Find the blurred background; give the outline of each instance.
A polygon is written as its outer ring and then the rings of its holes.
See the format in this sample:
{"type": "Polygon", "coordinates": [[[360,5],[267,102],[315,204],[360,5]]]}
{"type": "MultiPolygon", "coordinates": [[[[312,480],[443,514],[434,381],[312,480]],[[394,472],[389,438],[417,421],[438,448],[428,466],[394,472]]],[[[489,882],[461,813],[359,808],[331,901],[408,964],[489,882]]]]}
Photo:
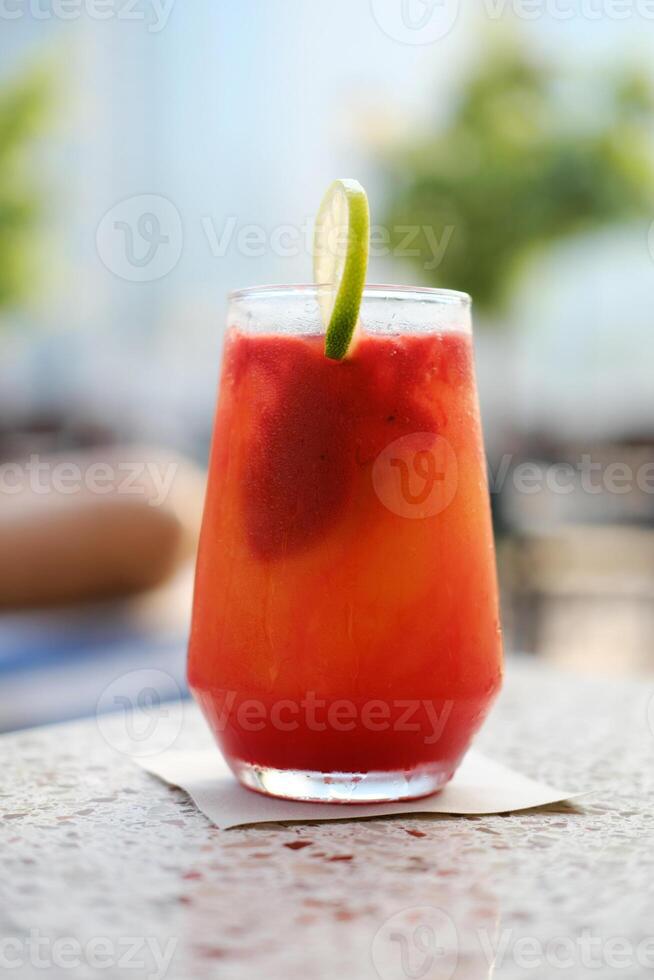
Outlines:
{"type": "Polygon", "coordinates": [[[193,0],[3,0],[0,4],[0,731],[92,713],[116,677],[135,671],[134,691],[142,691],[144,671],[163,698],[182,692],[192,574],[228,290],[241,286],[309,280],[311,218],[333,176],[357,175],[368,189],[375,228],[369,280],[464,288],[475,300],[476,349],[508,650],[591,673],[654,671],[654,55],[654,6],[642,0],[460,0],[193,0]]]}

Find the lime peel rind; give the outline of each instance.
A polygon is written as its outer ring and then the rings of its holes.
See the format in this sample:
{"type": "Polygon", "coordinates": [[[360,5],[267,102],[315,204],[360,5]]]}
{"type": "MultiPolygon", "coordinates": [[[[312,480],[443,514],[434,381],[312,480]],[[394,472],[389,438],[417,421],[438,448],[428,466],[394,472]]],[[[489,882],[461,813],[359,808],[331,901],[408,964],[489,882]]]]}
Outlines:
{"type": "Polygon", "coordinates": [[[333,259],[334,278],[339,280],[328,283],[337,290],[326,327],[325,356],[334,360],[341,360],[346,356],[358,321],[367,272],[370,230],[369,206],[365,191],[357,180],[343,179],[334,182],[327,191],[318,214],[314,251],[314,271],[317,281],[320,274],[319,236],[328,210],[336,203],[336,195],[344,196],[347,218],[345,258],[340,271],[337,267],[337,259],[333,259]]]}

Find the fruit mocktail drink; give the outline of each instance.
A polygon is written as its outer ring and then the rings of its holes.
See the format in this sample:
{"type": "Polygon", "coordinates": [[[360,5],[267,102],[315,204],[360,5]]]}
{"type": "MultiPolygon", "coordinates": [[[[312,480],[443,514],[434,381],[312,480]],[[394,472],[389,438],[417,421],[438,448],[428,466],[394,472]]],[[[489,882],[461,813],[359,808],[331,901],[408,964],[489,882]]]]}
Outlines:
{"type": "MultiPolygon", "coordinates": [[[[434,291],[379,290],[372,287],[364,292],[361,329],[344,361],[325,358],[314,289],[260,290],[235,295],[225,347],[198,561],[189,664],[189,682],[229,762],[245,784],[294,796],[297,784],[286,784],[283,774],[323,774],[326,786],[340,784],[343,798],[364,799],[420,795],[442,785],[452,775],[493,700],[501,682],[501,649],[492,535],[466,296],[434,291]],[[271,314],[277,302],[288,314],[277,322],[271,314]]],[[[310,790],[307,798],[340,798],[310,790]]]]}

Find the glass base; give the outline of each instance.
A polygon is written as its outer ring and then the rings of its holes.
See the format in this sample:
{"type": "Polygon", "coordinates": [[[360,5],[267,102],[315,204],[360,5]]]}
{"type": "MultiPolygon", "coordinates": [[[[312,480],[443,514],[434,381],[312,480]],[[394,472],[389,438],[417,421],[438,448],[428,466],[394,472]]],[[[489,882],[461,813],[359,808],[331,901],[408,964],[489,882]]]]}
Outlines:
{"type": "Polygon", "coordinates": [[[234,760],[232,767],[239,781],[248,788],[267,795],[292,800],[328,803],[358,804],[407,800],[430,795],[440,789],[451,778],[451,771],[437,766],[425,766],[407,771],[373,771],[366,773],[323,772],[299,770],[286,770],[256,765],[234,760]]]}

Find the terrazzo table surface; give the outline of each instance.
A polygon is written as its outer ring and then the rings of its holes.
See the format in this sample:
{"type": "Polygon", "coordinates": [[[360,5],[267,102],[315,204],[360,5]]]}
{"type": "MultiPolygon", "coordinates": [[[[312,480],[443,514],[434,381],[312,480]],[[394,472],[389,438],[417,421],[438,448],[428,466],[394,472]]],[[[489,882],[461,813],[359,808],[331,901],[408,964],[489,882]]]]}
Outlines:
{"type": "MultiPolygon", "coordinates": [[[[484,818],[418,817],[289,826],[271,825],[222,831],[211,825],[183,792],[160,783],[114,749],[110,729],[93,721],[26,731],[0,739],[0,972],[9,976],[218,978],[435,980],[498,977],[645,977],[654,971],[654,682],[584,679],[525,664],[511,664],[503,694],[477,744],[483,751],[539,779],[589,792],[580,811],[564,807],[484,818]]],[[[200,720],[186,704],[186,721],[181,748],[200,720]]],[[[111,724],[125,726],[125,717],[116,714],[111,724]]]]}

